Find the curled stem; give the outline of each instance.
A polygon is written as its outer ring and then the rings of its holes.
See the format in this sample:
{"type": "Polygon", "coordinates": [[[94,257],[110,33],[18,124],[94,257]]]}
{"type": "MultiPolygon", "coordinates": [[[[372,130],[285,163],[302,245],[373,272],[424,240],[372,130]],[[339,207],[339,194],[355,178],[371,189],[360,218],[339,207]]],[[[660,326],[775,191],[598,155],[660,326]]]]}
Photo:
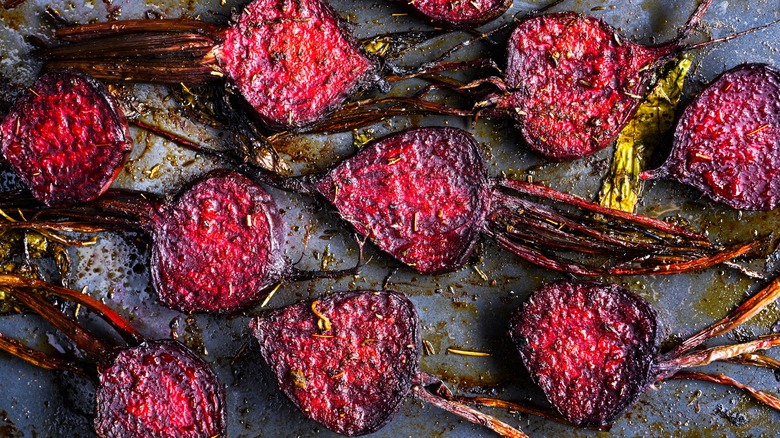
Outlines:
{"type": "Polygon", "coordinates": [[[720,384],[737,388],[742,390],[750,396],[762,403],[776,410],[780,411],[780,399],[773,395],[753,388],[747,385],[741,383],[723,374],[709,374],[700,372],[686,371],[679,371],[668,378],[668,380],[694,380],[705,381],[720,384]]]}

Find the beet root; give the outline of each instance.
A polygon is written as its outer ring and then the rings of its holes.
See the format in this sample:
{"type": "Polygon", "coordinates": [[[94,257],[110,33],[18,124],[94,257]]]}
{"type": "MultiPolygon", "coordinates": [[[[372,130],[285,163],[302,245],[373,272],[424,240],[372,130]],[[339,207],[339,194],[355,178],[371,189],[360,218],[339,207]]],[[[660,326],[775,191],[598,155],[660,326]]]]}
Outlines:
{"type": "Polygon", "coordinates": [[[715,79],[684,111],[676,127],[672,151],[666,163],[659,169],[642,173],[644,179],[668,177],[697,188],[715,201],[722,202],[736,209],[753,210],[770,210],[776,207],[780,201],[780,72],[770,66],[757,64],[749,64],[736,67],[715,79]]]}
{"type": "Polygon", "coordinates": [[[484,0],[464,1],[442,0],[416,0],[408,4],[434,23],[452,28],[470,28],[478,26],[501,16],[512,4],[512,0],[484,0]]]}
{"type": "Polygon", "coordinates": [[[471,135],[462,130],[451,128],[419,128],[384,137],[336,167],[317,183],[316,188],[361,235],[368,236],[378,247],[422,273],[433,273],[451,271],[464,263],[477,239],[489,207],[489,183],[486,166],[478,145],[471,135]]]}
{"type": "Polygon", "coordinates": [[[590,155],[610,145],[636,109],[646,92],[654,66],[671,53],[675,45],[644,47],[621,39],[616,30],[600,19],[567,12],[534,17],[520,23],[511,34],[508,46],[508,64],[506,74],[506,84],[512,92],[507,103],[512,109],[511,114],[531,149],[548,158],[556,160],[570,160],[590,155]]]}
{"type": "Polygon", "coordinates": [[[644,300],[619,286],[588,282],[568,282],[562,281],[546,285],[535,291],[529,299],[513,316],[510,323],[509,335],[533,379],[542,389],[548,399],[561,414],[574,424],[582,426],[604,426],[614,419],[643,392],[654,379],[653,366],[658,347],[656,313],[644,300]]]}
{"type": "Polygon", "coordinates": [[[392,292],[341,292],[316,301],[296,304],[253,319],[250,324],[253,333],[259,342],[262,355],[275,374],[280,388],[306,416],[321,423],[329,429],[344,435],[360,435],[376,431],[388,422],[404,398],[410,394],[413,379],[416,375],[421,342],[417,315],[412,304],[403,295],[392,292]]]}
{"type": "Polygon", "coordinates": [[[376,70],[376,65],[362,53],[335,12],[323,0],[255,0],[244,9],[236,24],[223,33],[224,42],[214,50],[222,70],[228,75],[244,97],[269,127],[289,129],[308,125],[333,110],[365,83],[376,70]]]}
{"type": "Polygon", "coordinates": [[[52,72],[43,75],[13,107],[0,126],[2,153],[6,161],[38,200],[49,206],[66,206],[96,198],[108,188],[121,170],[132,148],[127,122],[123,113],[102,85],[89,77],[65,72],[52,72]]]}
{"type": "Polygon", "coordinates": [[[154,242],[151,266],[152,280],[161,302],[168,307],[187,312],[230,313],[257,302],[265,290],[280,281],[288,266],[284,256],[284,222],[273,199],[262,187],[245,177],[233,172],[216,172],[197,182],[181,194],[174,203],[164,206],[153,228],[154,242]]]}
{"type": "Polygon", "coordinates": [[[99,366],[99,386],[97,392],[97,414],[94,424],[96,432],[102,437],[212,437],[223,436],[225,432],[224,390],[210,366],[176,341],[150,341],[133,348],[121,350],[110,364],[99,366]]]}

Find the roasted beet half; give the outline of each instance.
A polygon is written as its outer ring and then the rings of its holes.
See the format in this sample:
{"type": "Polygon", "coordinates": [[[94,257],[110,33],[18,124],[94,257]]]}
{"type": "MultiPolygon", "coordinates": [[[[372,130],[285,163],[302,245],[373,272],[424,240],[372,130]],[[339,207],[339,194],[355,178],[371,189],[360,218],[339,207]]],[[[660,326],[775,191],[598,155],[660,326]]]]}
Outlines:
{"type": "Polygon", "coordinates": [[[620,286],[588,282],[577,283],[559,282],[546,285],[534,292],[533,297],[511,318],[509,335],[534,380],[542,389],[550,402],[568,419],[576,425],[606,425],[634,401],[654,378],[652,365],[658,349],[656,313],[644,300],[620,286]]]}
{"type": "Polygon", "coordinates": [[[212,437],[224,435],[225,426],[223,389],[212,369],[206,363],[177,341],[146,341],[135,348],[121,350],[112,361],[99,367],[99,385],[97,393],[97,413],[95,421],[95,428],[99,435],[107,437],[151,436],[166,437],[212,437]],[[117,418],[117,413],[124,413],[123,418],[117,418]]]}
{"type": "Polygon", "coordinates": [[[149,267],[153,284],[162,305],[184,312],[215,313],[229,314],[256,304],[270,288],[285,280],[292,281],[317,277],[336,277],[355,273],[355,269],[324,271],[302,271],[291,266],[284,256],[285,240],[285,225],[275,201],[259,184],[236,172],[218,170],[208,174],[184,188],[171,202],[149,193],[126,191],[111,191],[89,203],[67,209],[47,209],[31,208],[24,213],[30,220],[19,222],[16,227],[28,229],[74,231],[92,233],[107,230],[136,231],[152,237],[152,259],[149,267]]]}
{"type": "Polygon", "coordinates": [[[351,436],[373,432],[385,425],[410,393],[417,370],[417,362],[421,344],[416,312],[412,304],[401,294],[386,292],[373,294],[354,292],[333,295],[327,299],[299,304],[282,309],[252,320],[251,328],[260,345],[260,351],[276,376],[280,389],[309,417],[338,433],[351,436]],[[326,315],[321,319],[317,314],[326,315]]]}
{"type": "Polygon", "coordinates": [[[689,105],[680,118],[675,131],[673,148],[667,161],[661,168],[640,174],[642,178],[670,178],[695,187],[714,200],[738,209],[749,210],[771,210],[777,206],[780,196],[780,73],[772,67],[760,64],[750,64],[737,67],[722,74],[703,90],[689,105]]]}
{"type": "MultiPolygon", "coordinates": [[[[669,274],[705,268],[745,253],[756,245],[751,243],[728,249],[717,247],[700,235],[662,221],[605,208],[579,198],[526,182],[488,177],[486,165],[478,144],[471,134],[459,129],[427,127],[408,130],[376,140],[323,176],[287,182],[270,181],[292,190],[322,195],[355,230],[392,256],[421,273],[438,273],[452,271],[463,266],[482,233],[498,241],[500,246],[535,264],[552,269],[585,275],[618,274],[669,274]],[[614,223],[593,219],[592,213],[615,219],[614,223]],[[571,253],[589,255],[581,260],[571,260],[571,253]]],[[[260,170],[255,176],[267,180],[267,176],[260,170]]]]}
{"type": "Polygon", "coordinates": [[[100,79],[123,80],[193,85],[226,79],[255,111],[265,125],[273,129],[297,129],[320,119],[376,76],[378,65],[364,54],[339,17],[324,0],[255,0],[244,7],[229,27],[221,27],[194,20],[177,19],[159,20],[129,20],[62,28],[56,32],[59,39],[73,43],[41,51],[39,55],[50,61],[47,68],[73,68],[85,71],[100,79]]]}
{"type": "Polygon", "coordinates": [[[123,167],[132,147],[126,118],[104,86],[94,80],[83,75],[66,72],[50,72],[41,76],[36,82],[14,105],[0,125],[0,137],[3,157],[35,197],[48,206],[65,206],[93,199],[108,189],[123,167]]]}
{"type": "Polygon", "coordinates": [[[369,236],[381,249],[421,272],[432,273],[452,270],[465,262],[478,238],[488,210],[490,184],[484,159],[473,137],[465,131],[449,128],[420,128],[389,136],[368,147],[336,167],[317,183],[316,188],[360,234],[369,236]]]}
{"type": "Polygon", "coordinates": [[[470,28],[478,26],[501,16],[512,4],[512,0],[476,0],[472,1],[448,0],[415,0],[408,5],[434,23],[452,28],[470,28]]]}
{"type": "MultiPolygon", "coordinates": [[[[567,421],[579,426],[607,426],[641,395],[651,384],[669,379],[697,379],[737,387],[764,404],[780,410],[780,400],[770,394],[748,387],[725,376],[686,371],[683,369],[703,366],[715,361],[736,359],[744,354],[780,345],[780,336],[773,334],[759,337],[755,340],[736,344],[693,350],[708,339],[728,332],[754,316],[780,296],[780,278],[752,297],[724,318],[690,337],[665,354],[658,354],[658,325],[656,313],[644,299],[617,285],[591,282],[560,281],[544,285],[535,291],[510,319],[509,336],[535,383],[539,385],[549,401],[567,421]]],[[[480,404],[499,405],[483,398],[480,404]]],[[[500,406],[511,407],[507,402],[500,402],[500,406]]]]}
{"type": "Polygon", "coordinates": [[[403,294],[387,291],[361,291],[357,292],[337,292],[321,299],[299,303],[253,318],[250,327],[260,346],[261,354],[275,375],[280,388],[307,417],[338,433],[350,436],[366,434],[378,430],[388,422],[406,397],[413,395],[475,423],[488,427],[505,436],[521,437],[525,435],[503,423],[461,404],[430,393],[423,385],[442,385],[439,380],[418,371],[421,344],[419,322],[413,304],[403,294]]]}
{"type": "Polygon", "coordinates": [[[11,275],[1,275],[0,280],[4,290],[72,339],[88,360],[81,362],[65,355],[43,353],[31,349],[14,339],[0,334],[0,348],[22,359],[45,368],[73,372],[94,377],[95,371],[93,362],[97,362],[97,378],[95,430],[100,437],[131,437],[210,438],[226,436],[226,418],[223,386],[210,366],[181,343],[171,340],[146,341],[130,324],[114,311],[97,300],[79,292],[38,281],[11,275]],[[116,330],[126,342],[128,346],[114,346],[96,337],[43,298],[42,291],[78,304],[96,314],[116,330]]]}

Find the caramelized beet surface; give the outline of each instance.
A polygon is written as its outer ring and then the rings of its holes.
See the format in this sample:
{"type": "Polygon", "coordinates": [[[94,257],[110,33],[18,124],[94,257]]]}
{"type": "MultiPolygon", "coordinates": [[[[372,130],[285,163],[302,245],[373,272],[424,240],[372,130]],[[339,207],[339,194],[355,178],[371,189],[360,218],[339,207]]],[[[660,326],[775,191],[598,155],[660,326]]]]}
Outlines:
{"type": "Polygon", "coordinates": [[[395,258],[423,273],[434,273],[454,270],[465,262],[479,236],[489,205],[489,183],[485,162],[474,138],[464,131],[452,128],[418,128],[385,137],[340,164],[317,183],[316,188],[360,234],[369,236],[374,243],[395,258]]]}
{"type": "Polygon", "coordinates": [[[644,300],[619,286],[590,282],[570,282],[562,281],[545,285],[536,291],[511,319],[509,334],[533,380],[541,387],[548,399],[561,414],[574,424],[582,426],[603,426],[608,424],[636,399],[655,378],[653,366],[658,347],[656,313],[644,300]]]}
{"type": "Polygon", "coordinates": [[[642,173],[641,178],[671,178],[699,189],[712,199],[737,209],[752,210],[771,210],[777,206],[780,198],[780,74],[774,67],[758,64],[749,64],[737,67],[721,75],[705,88],[684,111],[676,127],[672,151],[666,163],[659,169],[642,173]]]}
{"type": "Polygon", "coordinates": [[[168,307],[189,312],[230,313],[257,302],[263,292],[280,281],[288,266],[284,256],[284,223],[274,200],[262,187],[243,176],[230,172],[219,172],[197,182],[187,189],[172,203],[163,205],[153,227],[153,246],[151,268],[152,280],[161,302],[168,307]]]}
{"type": "Polygon", "coordinates": [[[222,34],[224,42],[214,50],[218,63],[240,92],[268,126],[274,128],[292,128],[301,127],[318,120],[337,107],[367,81],[376,68],[373,62],[364,55],[337,15],[324,0],[255,0],[244,8],[236,23],[222,34]]]}
{"type": "Polygon", "coordinates": [[[121,350],[112,361],[99,367],[99,386],[97,392],[97,413],[94,424],[96,432],[102,437],[198,437],[209,438],[225,435],[224,389],[210,366],[177,341],[161,341],[148,341],[136,347],[121,350]]]}
{"type": "Polygon", "coordinates": [[[87,76],[66,72],[51,72],[43,75],[15,104],[0,125],[0,135],[3,157],[36,198],[48,206],[66,206],[96,198],[108,188],[121,170],[132,148],[126,117],[103,86],[87,76]]]}
{"type": "Polygon", "coordinates": [[[503,14],[512,4],[512,0],[483,0],[463,1],[441,0],[416,0],[413,2],[409,2],[410,6],[433,22],[442,25],[452,28],[468,28],[475,27],[497,18],[503,14]]]}
{"type": "Polygon", "coordinates": [[[416,374],[420,349],[420,335],[416,312],[412,304],[403,295],[392,292],[345,292],[333,294],[318,301],[300,303],[268,313],[252,320],[250,326],[259,343],[262,355],[273,371],[281,390],[310,418],[321,423],[331,430],[344,435],[360,435],[376,431],[389,421],[411,389],[413,378],[416,374]]]}

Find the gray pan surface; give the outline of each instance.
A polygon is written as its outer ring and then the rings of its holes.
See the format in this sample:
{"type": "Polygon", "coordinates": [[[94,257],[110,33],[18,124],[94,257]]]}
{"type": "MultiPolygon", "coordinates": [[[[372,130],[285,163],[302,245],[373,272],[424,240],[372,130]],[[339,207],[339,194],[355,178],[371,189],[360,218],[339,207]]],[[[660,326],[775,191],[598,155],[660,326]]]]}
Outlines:
{"type": "MultiPolygon", "coordinates": [[[[436,353],[422,355],[421,369],[441,378],[458,392],[495,395],[510,400],[546,403],[504,338],[508,316],[537,285],[567,276],[534,268],[485,240],[466,267],[447,275],[423,276],[398,265],[372,247],[366,249],[371,261],[355,278],[284,284],[266,306],[273,308],[335,290],[380,288],[389,274],[389,288],[408,294],[419,310],[423,336],[436,353]],[[491,352],[491,357],[467,357],[444,353],[449,346],[491,352]]],[[[175,334],[212,364],[226,386],[229,437],[334,435],[303,417],[277,389],[273,378],[264,365],[246,326],[250,316],[263,310],[259,306],[235,317],[188,316],[160,307],[148,282],[147,249],[121,234],[105,233],[94,247],[72,251],[74,286],[100,298],[130,319],[147,338],[166,338],[175,334]]],[[[484,408],[533,436],[778,436],[780,414],[754,402],[740,392],[716,385],[671,381],[649,390],[617,420],[609,433],[576,429],[533,417],[484,408]]],[[[145,17],[149,12],[168,17],[191,16],[224,24],[234,3],[194,0],[187,2],[120,0],[82,0],[54,1],[29,0],[12,9],[0,11],[0,109],[33,81],[40,65],[30,56],[29,35],[49,40],[52,27],[40,17],[47,4],[67,19],[80,22],[145,17]]],[[[0,357],[0,435],[17,437],[92,436],[91,414],[94,409],[89,382],[42,370],[2,353],[0,357]]],[[[626,286],[651,302],[659,313],[665,342],[690,334],[725,314],[765,283],[723,266],[695,274],[658,277],[604,278],[626,286]]],[[[611,148],[587,159],[561,164],[547,163],[526,150],[513,127],[498,120],[469,121],[417,116],[374,126],[374,136],[412,126],[446,124],[470,129],[486,147],[491,175],[511,172],[587,198],[594,198],[609,162],[611,148]]],[[[656,217],[677,217],[725,244],[770,234],[780,228],[778,213],[741,213],[713,203],[693,190],[663,180],[647,187],[639,212],[656,217]]],[[[345,268],[356,261],[356,245],[347,229],[325,205],[313,199],[270,189],[283,211],[289,229],[286,256],[303,268],[345,268]]],[[[114,186],[173,194],[186,182],[221,164],[134,129],[136,149],[114,186]]],[[[696,6],[695,1],[647,0],[613,1],[568,1],[554,10],[573,10],[601,17],[634,40],[647,44],[671,39],[696,6]]],[[[780,67],[780,25],[775,27],[694,52],[693,67],[684,93],[684,103],[719,73],[744,62],[766,62],[780,67]]],[[[373,436],[456,437],[492,436],[491,432],[414,400],[406,400],[393,420],[373,436]]],[[[333,7],[347,19],[358,38],[399,30],[431,28],[398,4],[373,0],[332,0],[333,7]]],[[[776,0],[715,0],[694,40],[720,37],[780,18],[780,6],[776,0]]],[[[319,172],[353,152],[351,134],[297,139],[279,150],[295,173],[319,172]]],[[[127,86],[125,91],[147,106],[158,124],[219,147],[219,135],[184,118],[164,86],[127,86]]],[[[36,316],[12,315],[0,317],[0,330],[45,350],[69,345],[36,316]]],[[[728,364],[707,367],[706,372],[724,372],[748,385],[780,394],[780,384],[772,371],[728,364]]],[[[780,307],[772,305],[752,322],[713,343],[780,330],[780,307]]],[[[412,63],[429,58],[467,37],[464,33],[454,33],[426,45],[404,61],[412,63]]],[[[459,54],[461,60],[492,53],[502,64],[502,41],[497,48],[479,44],[459,54]]],[[[772,279],[779,271],[776,254],[747,264],[772,279]]],[[[516,1],[510,13],[538,8],[543,2],[516,1]]],[[[483,28],[488,30],[511,18],[507,15],[483,28]]],[[[99,333],[107,329],[88,320],[99,333]]]]}

